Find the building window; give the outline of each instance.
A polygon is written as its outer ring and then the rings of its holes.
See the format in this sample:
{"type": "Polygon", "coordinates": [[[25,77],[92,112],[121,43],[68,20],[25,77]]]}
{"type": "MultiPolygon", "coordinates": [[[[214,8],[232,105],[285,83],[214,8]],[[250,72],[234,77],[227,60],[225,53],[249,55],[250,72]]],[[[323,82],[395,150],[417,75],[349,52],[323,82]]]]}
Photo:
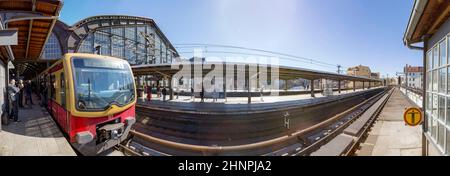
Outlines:
{"type": "Polygon", "coordinates": [[[136,45],[135,41],[129,40],[127,39],[125,42],[125,57],[131,65],[133,65],[137,64],[136,59],[136,45]]]}
{"type": "Polygon", "coordinates": [[[445,139],[445,132],[446,134],[445,127],[440,123],[438,123],[438,138],[437,142],[438,140],[438,144],[443,150],[445,146],[444,147],[445,139]]]}
{"type": "Polygon", "coordinates": [[[132,41],[136,41],[136,28],[134,27],[126,27],[125,30],[125,38],[126,38],[132,41]]]}
{"type": "Polygon", "coordinates": [[[111,55],[111,42],[109,33],[109,29],[108,31],[97,31],[95,34],[95,47],[99,46],[100,48],[100,54],[103,55],[111,55]]]}
{"type": "Polygon", "coordinates": [[[446,81],[447,89],[447,94],[450,94],[450,86],[448,86],[448,83],[450,83],[450,67],[447,67],[447,83],[446,81]]]}
{"type": "Polygon", "coordinates": [[[426,70],[429,71],[433,68],[433,66],[432,68],[433,64],[432,60],[433,62],[432,57],[432,51],[429,51],[427,54],[426,60],[427,66],[426,65],[426,70]]]}
{"type": "Polygon", "coordinates": [[[446,68],[443,68],[439,69],[439,93],[445,93],[446,89],[445,90],[446,82],[446,68]]]}
{"type": "Polygon", "coordinates": [[[141,44],[138,44],[137,47],[137,53],[136,51],[137,57],[136,55],[137,59],[137,64],[147,64],[147,55],[145,45],[141,44]]]}
{"type": "Polygon", "coordinates": [[[113,36],[112,39],[112,56],[122,58],[124,58],[124,41],[121,37],[113,36]]]}
{"type": "Polygon", "coordinates": [[[438,110],[438,96],[435,94],[433,94],[432,97],[432,113],[431,113],[433,117],[433,118],[437,118],[438,116],[438,112],[437,114],[438,110]]]}
{"type": "Polygon", "coordinates": [[[43,59],[57,59],[61,58],[62,54],[61,47],[60,43],[57,37],[54,33],[51,33],[51,34],[45,46],[43,53],[43,59]]]}
{"type": "Polygon", "coordinates": [[[433,118],[431,121],[431,126],[430,130],[431,136],[434,140],[437,140],[436,135],[437,137],[437,121],[433,118]]]}
{"type": "Polygon", "coordinates": [[[440,42],[439,47],[440,48],[439,52],[440,62],[440,66],[442,66],[446,65],[447,59],[447,50],[446,52],[447,46],[445,38],[444,40],[440,42]]]}
{"type": "Polygon", "coordinates": [[[447,154],[450,154],[450,129],[447,129],[446,136],[446,150],[447,154]]]}
{"type": "Polygon", "coordinates": [[[432,89],[432,73],[430,70],[427,74],[427,81],[428,79],[427,86],[426,87],[427,91],[431,91],[432,89]]]}
{"type": "Polygon", "coordinates": [[[447,114],[446,115],[447,119],[446,117],[447,123],[446,121],[447,125],[450,125],[450,112],[449,114],[450,110],[450,102],[449,104],[450,100],[450,97],[447,97],[447,114]]]}
{"type": "Polygon", "coordinates": [[[445,119],[445,98],[443,96],[439,96],[439,113],[438,118],[442,121],[446,120],[445,119]]]}
{"type": "Polygon", "coordinates": [[[433,84],[432,89],[433,92],[437,92],[438,90],[438,70],[434,70],[432,76],[433,77],[432,80],[433,84]]]}
{"type": "Polygon", "coordinates": [[[439,67],[439,62],[440,64],[439,59],[439,55],[437,54],[439,54],[438,50],[439,52],[439,48],[437,45],[433,50],[433,69],[435,69],[439,67]]]}
{"type": "MultiPolygon", "coordinates": [[[[448,137],[450,126],[450,86],[447,85],[450,83],[450,67],[446,66],[450,63],[448,57],[448,47],[447,39],[444,39],[429,50],[426,56],[426,65],[425,69],[427,70],[426,82],[427,82],[425,87],[427,92],[426,105],[426,112],[428,132],[433,140],[432,141],[437,144],[438,148],[443,152],[449,152],[450,135],[448,137]]],[[[422,77],[420,80],[423,81],[422,77]]]]}
{"type": "Polygon", "coordinates": [[[89,35],[85,37],[81,44],[80,48],[78,52],[83,53],[93,53],[94,49],[94,43],[93,39],[94,39],[93,35],[89,34],[87,34],[89,35]]]}

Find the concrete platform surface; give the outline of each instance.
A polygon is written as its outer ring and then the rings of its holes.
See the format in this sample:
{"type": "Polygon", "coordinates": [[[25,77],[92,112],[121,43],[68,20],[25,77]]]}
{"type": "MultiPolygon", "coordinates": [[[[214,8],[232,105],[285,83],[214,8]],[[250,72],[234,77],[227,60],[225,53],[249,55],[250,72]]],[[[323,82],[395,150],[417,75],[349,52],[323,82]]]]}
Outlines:
{"type": "Polygon", "coordinates": [[[182,96],[178,97],[174,96],[174,100],[168,101],[161,101],[161,98],[156,98],[155,94],[150,102],[145,99],[141,98],[138,99],[138,105],[145,106],[151,108],[155,108],[177,110],[187,111],[204,112],[247,112],[255,110],[262,110],[302,106],[303,105],[309,105],[322,103],[349,97],[379,88],[361,89],[355,91],[344,91],[339,94],[336,92],[331,96],[326,97],[319,93],[317,94],[315,98],[311,98],[310,94],[304,95],[278,96],[271,96],[263,97],[263,102],[260,97],[252,97],[252,104],[247,104],[247,97],[233,97],[227,98],[227,102],[224,102],[224,99],[220,99],[216,102],[212,102],[210,98],[206,99],[204,103],[200,103],[200,98],[191,99],[191,97],[182,96]]]}
{"type": "Polygon", "coordinates": [[[11,121],[7,126],[3,125],[0,134],[0,156],[76,156],[76,154],[51,117],[46,111],[45,109],[39,106],[35,96],[33,100],[36,105],[33,105],[32,108],[27,107],[19,109],[19,118],[22,122],[15,123],[11,121]]]}
{"type": "Polygon", "coordinates": [[[361,156],[421,156],[422,144],[422,130],[420,126],[412,127],[404,125],[403,114],[405,110],[410,107],[416,107],[416,105],[411,103],[407,98],[400,90],[396,88],[385,106],[371,130],[367,139],[361,145],[361,149],[356,152],[356,155],[361,156]]]}

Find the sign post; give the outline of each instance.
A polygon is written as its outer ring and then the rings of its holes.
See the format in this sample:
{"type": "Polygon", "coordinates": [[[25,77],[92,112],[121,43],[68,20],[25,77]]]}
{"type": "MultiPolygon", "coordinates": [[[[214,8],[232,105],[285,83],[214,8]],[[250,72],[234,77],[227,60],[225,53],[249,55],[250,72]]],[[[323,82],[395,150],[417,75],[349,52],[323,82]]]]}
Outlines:
{"type": "Polygon", "coordinates": [[[406,124],[406,125],[411,126],[416,126],[421,124],[423,120],[422,112],[417,108],[408,108],[404,113],[404,120],[406,124]]]}

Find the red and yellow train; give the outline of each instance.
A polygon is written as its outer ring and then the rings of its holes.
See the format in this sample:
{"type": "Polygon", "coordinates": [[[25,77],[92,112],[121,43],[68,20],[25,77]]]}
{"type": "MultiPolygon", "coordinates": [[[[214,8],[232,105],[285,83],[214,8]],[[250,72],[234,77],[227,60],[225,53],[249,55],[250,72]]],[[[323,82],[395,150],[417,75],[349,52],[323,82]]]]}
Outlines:
{"type": "Polygon", "coordinates": [[[71,53],[65,55],[59,60],[40,75],[39,78],[44,88],[44,100],[49,111],[62,130],[66,133],[71,143],[78,151],[84,155],[96,155],[116,145],[126,139],[131,127],[135,122],[136,88],[132,71],[128,62],[118,58],[91,54],[71,53]]]}

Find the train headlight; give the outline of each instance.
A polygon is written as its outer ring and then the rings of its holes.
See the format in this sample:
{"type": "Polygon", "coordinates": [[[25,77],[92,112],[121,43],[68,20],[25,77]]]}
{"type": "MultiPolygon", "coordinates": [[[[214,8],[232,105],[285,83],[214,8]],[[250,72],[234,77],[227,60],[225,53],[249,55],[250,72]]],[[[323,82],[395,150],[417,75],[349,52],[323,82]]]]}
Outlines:
{"type": "Polygon", "coordinates": [[[117,139],[122,135],[118,133],[120,132],[116,129],[117,130],[112,130],[111,133],[111,139],[117,139]]]}
{"type": "Polygon", "coordinates": [[[86,144],[92,141],[94,137],[92,133],[88,131],[82,131],[84,132],[79,132],[77,133],[75,139],[76,137],[76,142],[81,145],[86,144]]]}

